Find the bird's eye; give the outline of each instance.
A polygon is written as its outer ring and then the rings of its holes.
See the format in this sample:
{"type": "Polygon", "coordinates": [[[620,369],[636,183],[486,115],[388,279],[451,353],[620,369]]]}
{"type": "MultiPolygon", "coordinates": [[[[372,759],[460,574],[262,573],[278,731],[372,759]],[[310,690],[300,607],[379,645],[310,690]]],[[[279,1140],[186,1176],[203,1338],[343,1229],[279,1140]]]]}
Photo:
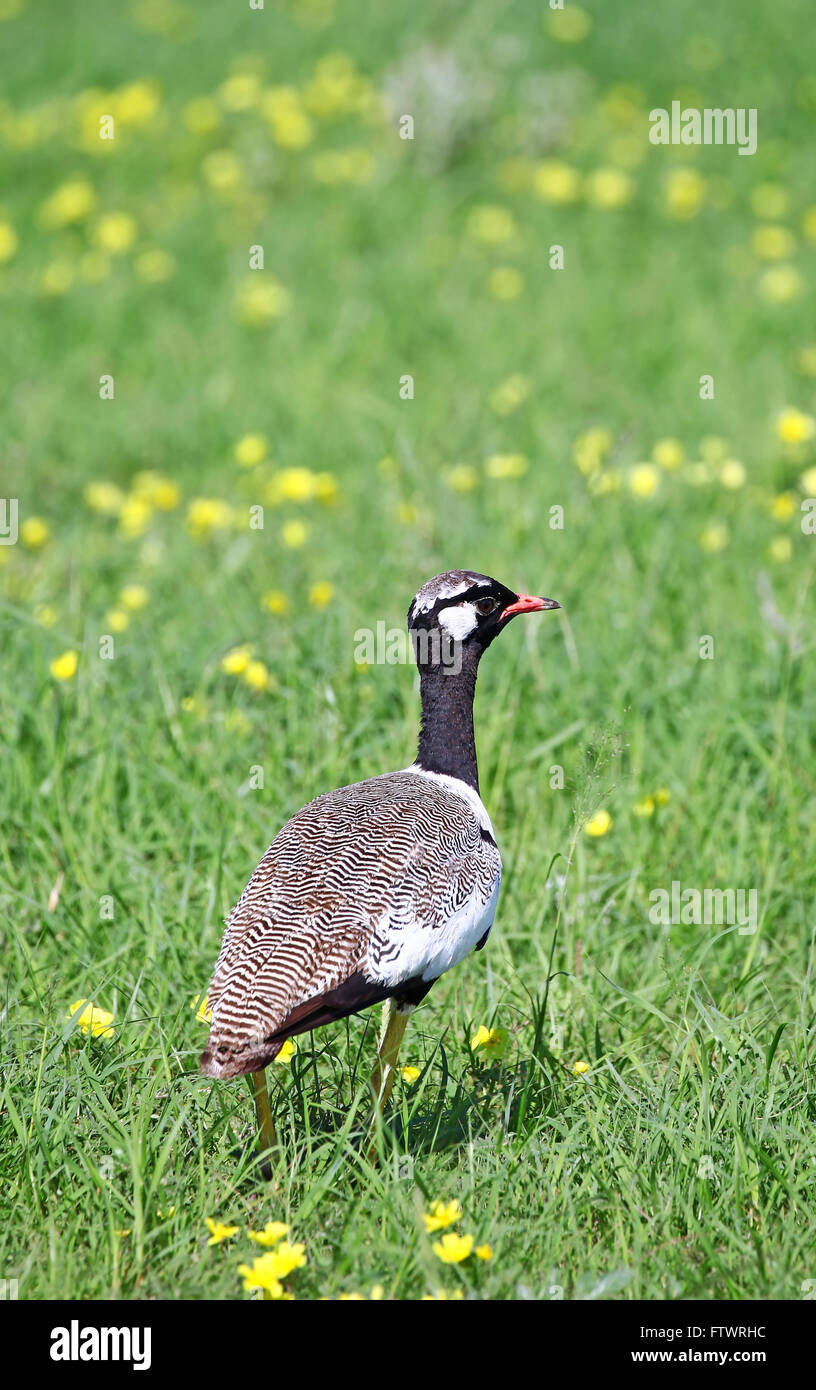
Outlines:
{"type": "Polygon", "coordinates": [[[498,606],[497,600],[488,597],[474,602],[474,607],[480,615],[486,615],[492,613],[498,606]]]}

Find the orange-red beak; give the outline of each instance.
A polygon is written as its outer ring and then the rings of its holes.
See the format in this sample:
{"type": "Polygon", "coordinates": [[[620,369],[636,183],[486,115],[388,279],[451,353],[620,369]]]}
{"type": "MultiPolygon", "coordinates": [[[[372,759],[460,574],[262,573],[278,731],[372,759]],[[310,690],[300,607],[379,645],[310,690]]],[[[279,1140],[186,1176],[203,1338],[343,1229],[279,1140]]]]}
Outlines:
{"type": "Polygon", "coordinates": [[[516,614],[557,609],[561,607],[560,603],[551,599],[531,595],[519,594],[515,602],[504,609],[501,615],[502,621],[516,614]]]}

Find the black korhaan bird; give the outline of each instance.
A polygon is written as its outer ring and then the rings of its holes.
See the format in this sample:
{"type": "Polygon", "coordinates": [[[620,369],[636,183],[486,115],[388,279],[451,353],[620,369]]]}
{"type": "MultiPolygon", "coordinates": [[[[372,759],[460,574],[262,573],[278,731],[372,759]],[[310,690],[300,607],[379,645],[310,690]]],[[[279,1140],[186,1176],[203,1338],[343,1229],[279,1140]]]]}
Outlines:
{"type": "Polygon", "coordinates": [[[408,615],[420,676],[422,714],[417,759],[410,767],[330,791],[299,810],[274,838],[229,917],[208,997],[212,1026],[200,1067],[206,1075],[223,1079],[252,1073],[263,1138],[268,1146],[274,1141],[264,1067],[274,1059],[286,1039],[387,1000],[387,1006],[371,1088],[380,1110],[390,1094],[398,1050],[410,1014],[442,973],[485,944],[493,922],[501,880],[501,860],[489,817],[479,795],[472,708],[478,665],[485,650],[515,615],[560,607],[554,600],[515,593],[487,575],[456,569],[427,581],[413,600],[408,615]]]}

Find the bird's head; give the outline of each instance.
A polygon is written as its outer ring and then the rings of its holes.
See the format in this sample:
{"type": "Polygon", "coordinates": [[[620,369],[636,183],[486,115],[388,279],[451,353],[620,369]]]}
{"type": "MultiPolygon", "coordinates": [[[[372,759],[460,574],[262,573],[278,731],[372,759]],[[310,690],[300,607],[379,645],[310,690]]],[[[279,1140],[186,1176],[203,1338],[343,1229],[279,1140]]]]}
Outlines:
{"type": "Polygon", "coordinates": [[[475,665],[482,653],[516,615],[561,608],[556,600],[515,592],[491,577],[468,570],[451,570],[428,580],[418,591],[408,610],[408,624],[420,669],[439,664],[455,672],[456,662],[445,658],[459,654],[459,670],[463,658],[475,665]]]}

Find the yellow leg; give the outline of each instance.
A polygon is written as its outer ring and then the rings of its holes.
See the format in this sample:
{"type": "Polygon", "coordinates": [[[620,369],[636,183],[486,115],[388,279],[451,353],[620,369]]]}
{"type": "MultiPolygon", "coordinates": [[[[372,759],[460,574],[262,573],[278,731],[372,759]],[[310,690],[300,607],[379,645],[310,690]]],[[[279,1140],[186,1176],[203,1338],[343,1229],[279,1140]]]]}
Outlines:
{"type": "Polygon", "coordinates": [[[277,1147],[277,1140],[273,1124],[265,1070],[261,1070],[250,1075],[254,1096],[260,1134],[262,1153],[277,1147]]]}
{"type": "Polygon", "coordinates": [[[385,1004],[377,1058],[370,1080],[370,1087],[375,1108],[381,1116],[391,1093],[399,1049],[411,1014],[415,1006],[409,1005],[399,1006],[390,998],[385,1004]]]}

